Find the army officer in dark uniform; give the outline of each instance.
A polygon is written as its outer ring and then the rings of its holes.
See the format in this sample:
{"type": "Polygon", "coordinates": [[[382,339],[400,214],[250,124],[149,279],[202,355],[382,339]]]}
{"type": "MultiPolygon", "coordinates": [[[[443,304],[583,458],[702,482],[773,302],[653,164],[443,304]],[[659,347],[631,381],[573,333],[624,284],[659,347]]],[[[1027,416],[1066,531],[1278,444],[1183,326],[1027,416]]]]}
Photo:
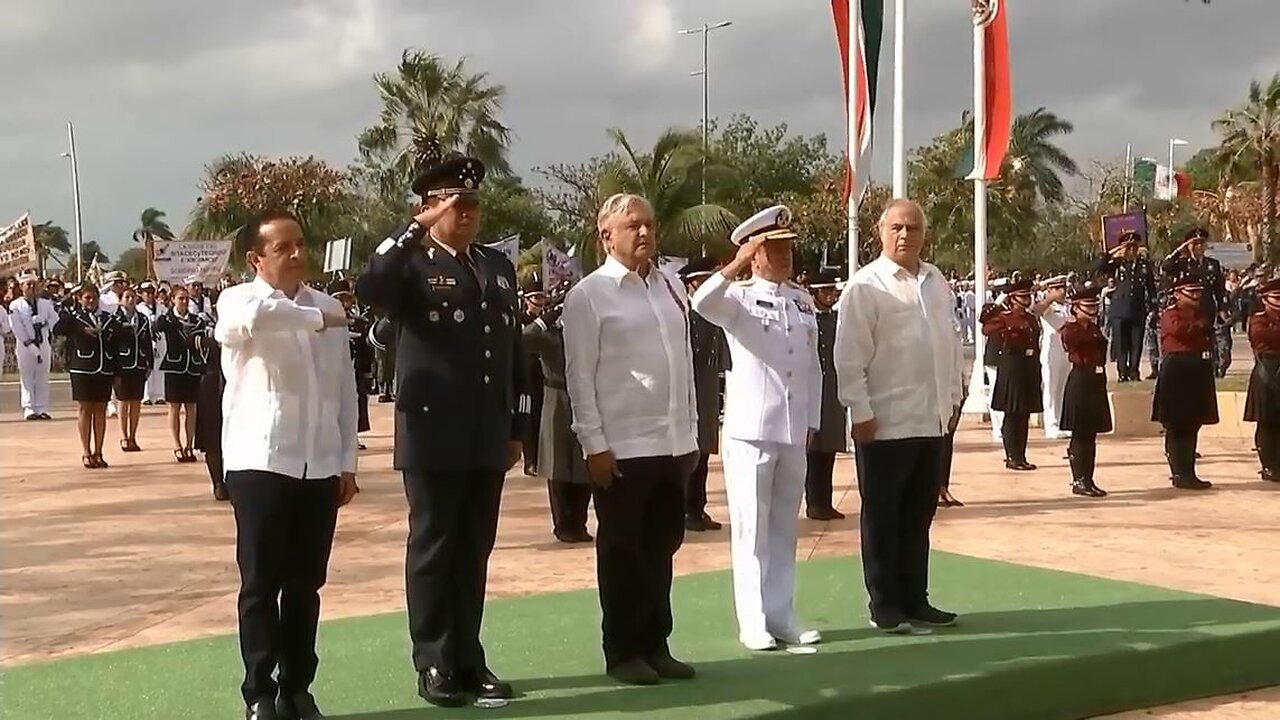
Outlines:
{"type": "Polygon", "coordinates": [[[358,296],[381,309],[398,328],[394,467],[402,471],[409,507],[406,588],[413,661],[419,676],[419,695],[432,704],[450,707],[464,706],[469,697],[498,701],[512,696],[512,687],[489,671],[480,639],[488,560],[495,542],[504,475],[519,459],[524,421],[527,408],[514,267],[501,252],[474,243],[481,219],[477,191],[486,171],[480,161],[467,157],[443,157],[436,143],[430,141],[412,190],[424,200],[419,212],[406,227],[381,243],[357,283],[358,296]]]}
{"type": "Polygon", "coordinates": [[[1214,347],[1213,336],[1214,325],[1218,315],[1228,310],[1228,296],[1225,286],[1225,274],[1219,261],[1205,254],[1209,235],[1207,229],[1196,227],[1185,233],[1183,243],[1162,262],[1162,271],[1167,278],[1177,278],[1190,274],[1198,274],[1203,284],[1198,306],[1210,339],[1211,353],[1214,347]]]}
{"type": "MultiPolygon", "coordinates": [[[[720,419],[722,410],[721,375],[729,366],[728,346],[723,330],[705,319],[695,311],[689,310],[690,341],[693,357],[693,372],[698,418],[698,434],[699,456],[686,488],[685,505],[685,530],[696,532],[722,529],[722,524],[710,517],[706,511],[709,456],[719,453],[720,419]]],[[[690,298],[702,282],[719,268],[720,264],[714,257],[701,257],[691,261],[678,272],[690,298]]]]}
{"type": "Polygon", "coordinates": [[[1097,275],[1115,279],[1115,288],[1110,295],[1108,314],[1111,341],[1115,346],[1119,382],[1136,381],[1140,379],[1139,367],[1145,332],[1145,322],[1156,297],[1156,292],[1152,268],[1148,259],[1140,254],[1140,237],[1135,231],[1122,234],[1118,245],[1100,258],[1095,268],[1097,275]]]}
{"type": "Polygon", "coordinates": [[[567,287],[552,296],[543,296],[537,316],[523,327],[524,350],[536,358],[540,365],[539,375],[544,387],[538,438],[538,472],[547,478],[554,536],[562,543],[572,544],[593,542],[593,538],[587,531],[588,510],[591,497],[591,488],[584,454],[572,426],[572,410],[565,379],[566,363],[563,330],[561,318],[567,287]]]}
{"type": "Polygon", "coordinates": [[[807,449],[807,466],[805,486],[806,517],[824,521],[843,519],[844,515],[833,507],[833,473],[836,453],[847,452],[849,436],[846,419],[846,410],[839,400],[837,379],[833,356],[837,317],[836,304],[839,298],[838,279],[833,271],[822,270],[810,277],[809,289],[815,303],[818,334],[818,354],[822,377],[820,424],[807,449]]]}

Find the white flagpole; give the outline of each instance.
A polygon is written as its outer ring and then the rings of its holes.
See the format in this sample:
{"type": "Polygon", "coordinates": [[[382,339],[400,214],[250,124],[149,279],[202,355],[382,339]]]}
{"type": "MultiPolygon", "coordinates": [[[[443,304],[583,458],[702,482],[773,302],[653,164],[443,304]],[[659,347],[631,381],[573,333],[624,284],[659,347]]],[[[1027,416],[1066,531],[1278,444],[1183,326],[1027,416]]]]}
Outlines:
{"type": "Polygon", "coordinates": [[[905,74],[905,44],[906,0],[896,0],[895,5],[894,77],[893,150],[893,194],[895,198],[907,198],[907,185],[905,155],[905,105],[904,96],[905,74]]]}
{"type": "Polygon", "coordinates": [[[850,171],[850,191],[847,207],[847,276],[851,278],[858,267],[858,213],[859,197],[858,158],[860,139],[857,119],[861,101],[859,94],[858,60],[860,53],[861,38],[860,21],[860,0],[848,0],[848,45],[847,52],[848,102],[847,112],[848,124],[847,133],[848,141],[847,154],[850,171]]]}
{"type": "Polygon", "coordinates": [[[1132,179],[1133,164],[1132,155],[1132,143],[1127,143],[1126,148],[1124,176],[1123,212],[1128,212],[1130,199],[1132,179]]]}
{"type": "MultiPolygon", "coordinates": [[[[982,172],[976,172],[974,176],[974,262],[975,305],[979,312],[986,301],[987,280],[987,186],[984,167],[982,172]]],[[[981,151],[980,144],[985,140],[980,135],[986,125],[985,56],[985,27],[975,22],[973,40],[974,108],[974,128],[973,149],[975,162],[981,151]]],[[[964,411],[968,413],[985,413],[988,409],[984,381],[984,370],[983,359],[985,342],[977,312],[974,319],[975,356],[964,411]]]]}

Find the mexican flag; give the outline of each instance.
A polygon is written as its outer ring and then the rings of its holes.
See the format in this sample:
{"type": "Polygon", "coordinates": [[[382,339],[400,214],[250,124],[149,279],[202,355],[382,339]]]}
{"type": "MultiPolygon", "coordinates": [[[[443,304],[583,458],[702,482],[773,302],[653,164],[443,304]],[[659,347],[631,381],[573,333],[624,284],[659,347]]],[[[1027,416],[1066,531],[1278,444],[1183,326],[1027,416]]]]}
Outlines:
{"type": "Polygon", "coordinates": [[[1158,163],[1154,158],[1142,158],[1134,162],[1133,179],[1135,192],[1141,197],[1170,201],[1179,198],[1190,198],[1190,177],[1184,172],[1172,171],[1168,166],[1158,163]]]}
{"type": "Polygon", "coordinates": [[[856,178],[846,157],[845,198],[853,194],[860,200],[868,185],[872,152],[872,123],[876,101],[876,93],[884,20],[883,0],[831,0],[840,55],[845,103],[847,116],[856,118],[856,142],[852,138],[848,145],[856,154],[856,178]],[[850,92],[851,84],[849,75],[851,51],[856,58],[854,92],[850,92]],[[857,31],[851,32],[852,2],[858,3],[857,31]]]}
{"type": "Polygon", "coordinates": [[[975,124],[973,168],[968,178],[994,180],[998,177],[1010,143],[1012,123],[1012,88],[1007,20],[1007,0],[973,0],[974,22],[982,33],[984,62],[980,68],[975,68],[975,76],[981,76],[984,90],[983,115],[975,124]]]}

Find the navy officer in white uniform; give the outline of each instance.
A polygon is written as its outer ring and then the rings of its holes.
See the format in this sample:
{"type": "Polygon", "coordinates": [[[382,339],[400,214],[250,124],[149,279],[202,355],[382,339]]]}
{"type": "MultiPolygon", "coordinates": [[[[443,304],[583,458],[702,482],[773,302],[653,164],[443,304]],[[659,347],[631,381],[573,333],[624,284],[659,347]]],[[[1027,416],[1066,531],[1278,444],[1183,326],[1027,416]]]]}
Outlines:
{"type": "Polygon", "coordinates": [[[739,249],[734,260],[704,282],[691,300],[694,310],[725,330],[733,364],[726,377],[722,454],[731,528],[731,552],[739,639],[749,650],[774,650],[779,643],[809,645],[820,641],[819,632],[801,626],[794,613],[794,585],[798,512],[805,485],[808,441],[820,423],[821,373],[817,349],[817,322],[813,300],[805,289],[788,281],[792,271],[792,242],[796,236],[790,227],[791,212],[781,204],[758,213],[735,229],[730,239],[739,249]],[[749,267],[753,278],[742,282],[732,281],[749,267]]]}

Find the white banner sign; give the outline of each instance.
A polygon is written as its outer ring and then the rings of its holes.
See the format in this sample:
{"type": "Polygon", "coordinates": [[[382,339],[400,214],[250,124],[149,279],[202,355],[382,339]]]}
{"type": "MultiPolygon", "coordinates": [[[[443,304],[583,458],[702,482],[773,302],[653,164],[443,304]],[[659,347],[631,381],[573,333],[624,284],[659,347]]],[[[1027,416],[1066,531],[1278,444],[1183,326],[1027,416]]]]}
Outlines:
{"type": "Polygon", "coordinates": [[[503,239],[496,242],[487,244],[486,246],[501,252],[506,256],[513,266],[517,265],[520,248],[520,236],[517,234],[503,239]]]}
{"type": "Polygon", "coordinates": [[[674,256],[664,256],[659,259],[658,268],[660,270],[675,277],[689,262],[686,258],[674,256]]]}
{"type": "Polygon", "coordinates": [[[329,241],[326,246],[323,272],[333,272],[349,270],[352,244],[350,237],[329,241]]]}
{"type": "Polygon", "coordinates": [[[580,258],[572,257],[552,246],[544,241],[543,250],[543,279],[544,291],[551,292],[563,282],[567,281],[572,284],[581,279],[582,275],[580,258]]]}
{"type": "Polygon", "coordinates": [[[157,241],[153,242],[154,254],[154,264],[156,279],[173,284],[186,283],[189,277],[196,276],[207,286],[215,286],[227,270],[232,249],[232,241],[227,240],[219,241],[157,241]]]}
{"type": "Polygon", "coordinates": [[[23,215],[11,224],[0,229],[0,274],[37,266],[37,255],[33,230],[28,213],[23,215]]]}

